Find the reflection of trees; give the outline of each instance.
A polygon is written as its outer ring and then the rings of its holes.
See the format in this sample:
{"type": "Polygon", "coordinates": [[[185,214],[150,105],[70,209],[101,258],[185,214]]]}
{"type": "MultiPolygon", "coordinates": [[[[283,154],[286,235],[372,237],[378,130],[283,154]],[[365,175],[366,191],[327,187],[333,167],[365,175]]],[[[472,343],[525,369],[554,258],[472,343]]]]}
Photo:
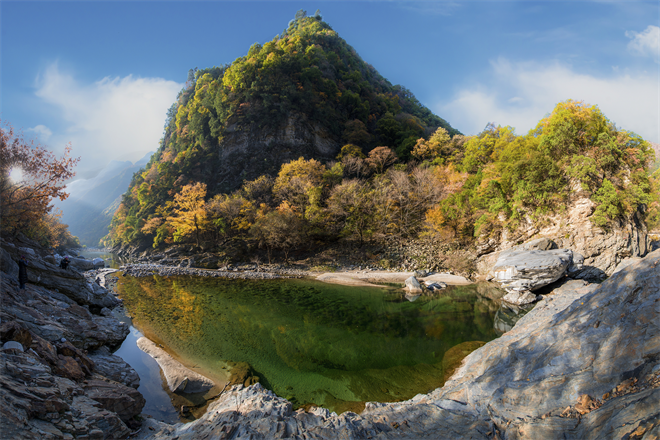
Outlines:
{"type": "MultiPolygon", "coordinates": [[[[240,280],[194,279],[187,277],[172,277],[134,278],[126,277],[124,287],[131,291],[125,298],[130,313],[148,322],[156,337],[182,355],[208,360],[221,359],[247,362],[268,380],[285,377],[292,385],[310,380],[308,374],[315,374],[338,380],[355,375],[355,392],[362,385],[387,377],[401,375],[399,384],[391,386],[386,394],[398,397],[407,387],[413,395],[424,390],[417,387],[419,380],[426,380],[424,368],[438,369],[447,349],[467,341],[481,340],[488,341],[495,337],[492,318],[495,306],[473,286],[450,288],[436,295],[422,297],[414,303],[397,299],[395,294],[331,286],[325,287],[303,281],[254,282],[240,280]]],[[[273,383],[272,387],[286,387],[287,383],[273,383]]]]}
{"type": "Polygon", "coordinates": [[[175,280],[172,284],[172,293],[169,299],[169,308],[171,312],[172,329],[175,333],[178,339],[190,339],[194,340],[204,336],[202,325],[204,321],[204,312],[205,308],[195,304],[196,300],[196,295],[188,291],[186,285],[175,280]]]}

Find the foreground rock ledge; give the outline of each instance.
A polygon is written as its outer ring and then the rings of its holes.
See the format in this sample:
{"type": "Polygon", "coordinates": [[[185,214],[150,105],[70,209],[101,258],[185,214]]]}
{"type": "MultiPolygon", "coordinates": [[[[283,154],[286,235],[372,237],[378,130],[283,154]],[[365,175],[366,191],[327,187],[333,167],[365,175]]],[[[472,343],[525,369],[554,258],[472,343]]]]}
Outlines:
{"type": "Polygon", "coordinates": [[[310,439],[394,438],[509,439],[571,438],[590,439],[659,438],[660,432],[660,250],[615,274],[601,285],[585,285],[580,281],[569,282],[544,299],[509,332],[472,353],[445,386],[427,395],[419,395],[408,401],[388,404],[368,403],[364,412],[359,415],[349,412],[339,415],[317,408],[309,412],[293,411],[291,404],[256,384],[247,388],[237,386],[222,395],[202,418],[188,424],[167,425],[150,419],[143,426],[139,437],[145,439],[183,439],[206,438],[259,439],[283,438],[310,439]]]}

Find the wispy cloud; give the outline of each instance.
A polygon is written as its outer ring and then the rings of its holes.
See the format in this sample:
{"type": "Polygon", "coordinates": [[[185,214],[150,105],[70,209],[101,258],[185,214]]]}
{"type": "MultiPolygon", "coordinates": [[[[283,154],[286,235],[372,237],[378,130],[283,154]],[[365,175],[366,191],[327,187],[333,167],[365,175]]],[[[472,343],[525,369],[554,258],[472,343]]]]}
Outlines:
{"type": "Polygon", "coordinates": [[[598,105],[605,115],[619,127],[636,132],[654,143],[660,140],[659,124],[660,114],[659,106],[660,90],[657,76],[646,72],[615,72],[614,76],[597,77],[576,72],[571,66],[560,63],[514,62],[502,58],[491,62],[490,77],[487,83],[475,83],[458,91],[450,102],[438,104],[434,110],[443,115],[460,130],[467,134],[475,134],[482,130],[488,122],[513,126],[520,135],[535,127],[538,121],[551,111],[557,103],[569,99],[582,100],[590,104],[598,105]]]}
{"type": "Polygon", "coordinates": [[[639,55],[651,57],[658,63],[660,63],[660,27],[651,25],[650,25],[642,32],[627,31],[625,35],[632,40],[628,43],[628,49],[633,53],[639,55]]]}
{"type": "MultiPolygon", "coordinates": [[[[61,116],[63,128],[59,129],[50,124],[53,131],[50,144],[59,146],[71,142],[74,156],[81,156],[81,161],[78,167],[78,176],[84,175],[91,170],[100,169],[110,160],[138,160],[147,152],[156,149],[163,130],[166,112],[183,85],[175,82],[157,78],[141,78],[129,76],[122,78],[113,78],[107,77],[93,83],[85,84],[78,81],[71,75],[60,71],[58,64],[54,62],[38,77],[36,95],[49,105],[55,107],[61,116]]],[[[43,126],[37,126],[33,130],[39,134],[48,133],[49,129],[43,126]]]]}
{"type": "Polygon", "coordinates": [[[43,143],[48,142],[53,133],[52,132],[49,128],[44,125],[41,125],[41,124],[34,127],[28,129],[27,131],[35,134],[39,141],[43,143]]]}

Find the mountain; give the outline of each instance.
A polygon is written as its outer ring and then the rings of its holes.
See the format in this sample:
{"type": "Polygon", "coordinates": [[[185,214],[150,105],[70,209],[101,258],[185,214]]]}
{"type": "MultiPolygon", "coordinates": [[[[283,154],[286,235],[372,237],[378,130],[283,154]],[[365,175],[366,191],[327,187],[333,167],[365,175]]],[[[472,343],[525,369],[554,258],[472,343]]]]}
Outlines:
{"type": "Polygon", "coordinates": [[[100,241],[108,232],[108,226],[125,190],[130,183],[134,173],[141,169],[146,164],[153,153],[150,152],[137,162],[133,163],[129,161],[112,161],[93,178],[76,180],[67,185],[66,190],[70,196],[64,201],[54,200],[54,206],[62,210],[61,221],[69,226],[69,231],[80,239],[81,244],[89,246],[98,246],[100,241]]]}
{"type": "Polygon", "coordinates": [[[368,64],[317,14],[310,17],[300,10],[284,32],[263,45],[255,43],[244,56],[227,65],[190,72],[188,82],[169,111],[163,141],[143,172],[135,175],[114,221],[123,231],[112,234],[117,242],[140,241],[142,227],[186,185],[199,182],[208,188],[207,197],[236,190],[245,182],[263,175],[275,176],[283,164],[302,157],[326,163],[335,159],[343,145],[353,144],[364,154],[380,146],[391,147],[401,161],[407,161],[418,139],[429,136],[442,126],[451,136],[459,133],[444,120],[435,115],[402,86],[394,86],[368,64]]]}

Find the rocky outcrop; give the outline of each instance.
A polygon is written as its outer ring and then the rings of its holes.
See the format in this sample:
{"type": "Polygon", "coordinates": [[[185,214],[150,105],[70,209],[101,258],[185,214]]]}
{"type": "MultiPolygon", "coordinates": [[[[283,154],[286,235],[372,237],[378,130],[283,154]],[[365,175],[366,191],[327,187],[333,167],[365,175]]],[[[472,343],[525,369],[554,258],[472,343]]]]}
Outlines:
{"type": "Polygon", "coordinates": [[[129,332],[128,327],[114,318],[92,314],[88,308],[81,306],[63,294],[28,284],[26,290],[20,290],[13,286],[3,277],[1,284],[0,298],[3,306],[0,310],[0,318],[2,322],[15,321],[47,341],[59,341],[63,338],[77,347],[87,350],[99,348],[104,345],[113,346],[121,343],[129,332]]]}
{"type": "Polygon", "coordinates": [[[114,381],[136,389],[139,387],[140,379],[136,371],[121,358],[111,353],[107,346],[103,346],[98,349],[89,353],[89,357],[94,363],[94,371],[103,376],[114,381]]]}
{"type": "Polygon", "coordinates": [[[515,248],[500,253],[498,259],[491,272],[494,281],[499,282],[508,293],[503,300],[516,305],[522,305],[534,302],[538,298],[532,291],[552,283],[558,280],[568,272],[575,273],[581,269],[583,259],[581,255],[575,254],[569,249],[541,250],[520,250],[515,248]]]}
{"type": "Polygon", "coordinates": [[[137,340],[137,344],[140,349],[154,358],[161,368],[166,379],[167,384],[171,392],[200,393],[204,393],[210,390],[215,385],[213,381],[191,370],[172,358],[169,354],[145,337],[141,337],[137,340]]]}
{"type": "MultiPolygon", "coordinates": [[[[28,272],[28,282],[51,290],[57,290],[79,304],[100,307],[114,307],[119,303],[111,293],[88,281],[83,274],[74,268],[64,269],[35,253],[29,260],[28,272]]],[[[9,272],[3,271],[9,280],[15,279],[9,274],[14,273],[11,265],[16,265],[22,253],[20,248],[5,246],[4,251],[0,256],[2,260],[1,267],[8,267],[9,272]]]]}
{"type": "Polygon", "coordinates": [[[190,424],[167,425],[149,419],[138,437],[146,439],[199,438],[265,439],[278,438],[335,439],[339,438],[410,439],[440,438],[473,439],[569,438],[592,439],[656,438],[660,433],[660,327],[660,251],[656,251],[640,261],[622,269],[600,285],[587,285],[581,280],[570,281],[543,299],[506,334],[471,353],[444,387],[404,402],[380,404],[367,402],[365,411],[359,415],[349,412],[337,415],[321,408],[293,411],[290,403],[263,389],[259,384],[248,387],[236,386],[212,404],[204,417],[190,424]]]}
{"type": "Polygon", "coordinates": [[[5,347],[0,352],[0,432],[3,438],[46,439],[87,438],[92,439],[125,438],[140,424],[134,418],[140,414],[145,402],[137,389],[139,378],[132,368],[108,349],[121,343],[129,332],[128,326],[112,317],[110,313],[98,315],[92,311],[108,310],[104,305],[118,304],[112,295],[95,283],[93,288],[84,275],[75,270],[64,271],[43,259],[49,254],[41,248],[27,253],[25,246],[14,246],[2,241],[0,284],[0,346],[5,347]],[[19,288],[11,273],[15,264],[14,255],[29,255],[29,279],[24,290],[19,288]],[[96,349],[93,355],[87,352],[96,349]]]}
{"type": "Polygon", "coordinates": [[[480,257],[477,262],[478,273],[485,276],[497,257],[496,253],[513,247],[536,237],[552,240],[560,248],[570,249],[584,256],[584,268],[578,276],[583,279],[592,280],[600,280],[612,274],[619,262],[628,257],[642,257],[649,251],[646,225],[637,212],[626,220],[611,225],[607,231],[592,224],[591,217],[597,207],[577,185],[574,192],[569,198],[566,204],[566,211],[545,218],[541,221],[523,218],[518,228],[512,231],[505,228],[477,238],[477,253],[480,257]]]}
{"type": "MultiPolygon", "coordinates": [[[[0,399],[4,402],[0,406],[0,432],[3,438],[30,439],[60,439],[86,436],[100,438],[126,438],[131,431],[117,414],[104,407],[103,403],[93,399],[85,394],[85,383],[76,381],[56,375],[42,360],[39,356],[31,352],[12,354],[4,352],[2,356],[2,366],[0,370],[0,399]]],[[[113,391],[114,395],[126,391],[125,387],[113,391]]],[[[141,408],[135,408],[132,416],[140,413],[141,408]]]]}

